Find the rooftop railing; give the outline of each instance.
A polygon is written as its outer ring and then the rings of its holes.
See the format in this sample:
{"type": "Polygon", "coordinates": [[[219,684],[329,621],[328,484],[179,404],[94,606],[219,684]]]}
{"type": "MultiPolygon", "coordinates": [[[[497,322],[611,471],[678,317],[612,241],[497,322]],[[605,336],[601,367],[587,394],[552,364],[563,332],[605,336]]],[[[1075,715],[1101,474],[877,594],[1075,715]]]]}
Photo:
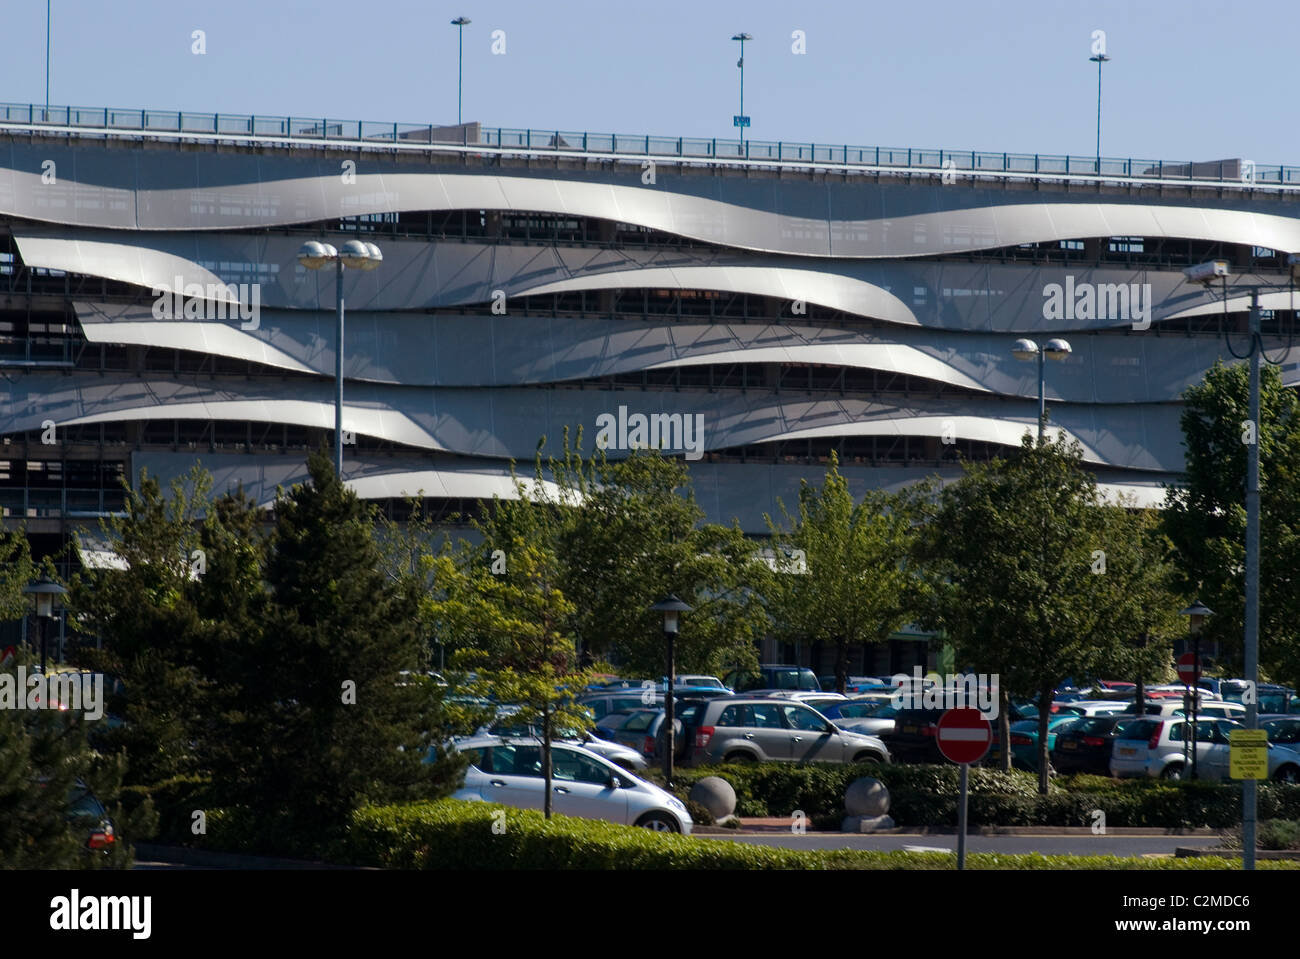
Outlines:
{"type": "Polygon", "coordinates": [[[317,117],[291,117],[0,103],[0,130],[49,135],[256,143],[265,145],[536,156],[565,155],[578,158],[668,162],[735,167],[756,166],[921,175],[952,182],[980,179],[1070,181],[1092,181],[1138,185],[1172,185],[1277,192],[1300,191],[1300,167],[1258,164],[1246,159],[1195,161],[880,147],[717,138],[677,137],[486,127],[473,123],[457,126],[346,120],[317,117]]]}

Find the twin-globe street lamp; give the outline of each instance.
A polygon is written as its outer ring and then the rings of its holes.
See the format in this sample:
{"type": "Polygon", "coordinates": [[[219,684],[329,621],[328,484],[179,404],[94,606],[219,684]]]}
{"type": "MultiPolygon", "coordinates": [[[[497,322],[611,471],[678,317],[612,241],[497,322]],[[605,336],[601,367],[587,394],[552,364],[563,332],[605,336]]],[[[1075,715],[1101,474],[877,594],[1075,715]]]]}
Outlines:
{"type": "Polygon", "coordinates": [[[1025,361],[1038,360],[1038,440],[1041,445],[1045,428],[1045,357],[1058,361],[1064,360],[1072,351],[1070,344],[1065,339],[1055,338],[1048,341],[1041,349],[1035,341],[1025,338],[1020,338],[1012,345],[1012,353],[1016,359],[1025,361]]]}
{"type": "Polygon", "coordinates": [[[335,423],[335,469],[339,480],[343,479],[342,450],[344,331],[344,316],[343,277],[345,268],[367,271],[377,268],[383,260],[381,251],[375,244],[353,239],[345,242],[340,250],[327,243],[312,241],[303,244],[297,255],[300,265],[312,270],[319,270],[332,263],[336,269],[336,306],[335,423]]]}
{"type": "Polygon", "coordinates": [[[665,775],[668,788],[672,788],[675,747],[674,711],[675,671],[675,640],[678,632],[679,614],[692,611],[692,607],[682,601],[672,593],[648,608],[652,611],[662,612],[663,628],[667,646],[667,685],[665,701],[665,718],[664,727],[666,731],[665,766],[665,775]]]}

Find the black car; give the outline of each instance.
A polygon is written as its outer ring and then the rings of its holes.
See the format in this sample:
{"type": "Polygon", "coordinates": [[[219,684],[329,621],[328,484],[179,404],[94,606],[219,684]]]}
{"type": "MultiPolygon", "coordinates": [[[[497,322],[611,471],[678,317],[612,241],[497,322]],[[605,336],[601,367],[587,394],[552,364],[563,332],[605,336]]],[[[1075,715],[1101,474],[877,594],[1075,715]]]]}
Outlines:
{"type": "Polygon", "coordinates": [[[1106,775],[1110,774],[1109,764],[1114,741],[1122,731],[1126,723],[1137,721],[1135,716],[1086,717],[1057,733],[1054,746],[1050,754],[1050,762],[1054,768],[1063,773],[1085,772],[1106,775]]]}
{"type": "Polygon", "coordinates": [[[888,748],[895,762],[920,763],[942,763],[946,761],[937,747],[937,725],[946,710],[940,709],[899,709],[894,718],[894,730],[879,736],[888,748]]]}
{"type": "Polygon", "coordinates": [[[1300,749],[1300,716],[1284,715],[1260,716],[1260,728],[1266,731],[1268,742],[1296,750],[1300,749]]]}

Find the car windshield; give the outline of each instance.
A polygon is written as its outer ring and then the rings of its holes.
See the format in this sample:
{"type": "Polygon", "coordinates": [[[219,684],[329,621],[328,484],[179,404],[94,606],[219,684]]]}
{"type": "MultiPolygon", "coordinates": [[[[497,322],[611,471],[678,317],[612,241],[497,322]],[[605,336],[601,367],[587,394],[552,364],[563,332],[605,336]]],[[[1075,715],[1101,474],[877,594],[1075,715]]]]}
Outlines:
{"type": "Polygon", "coordinates": [[[1100,718],[1087,718],[1082,720],[1069,731],[1072,733],[1085,734],[1102,733],[1108,733],[1114,725],[1113,720],[1100,718]]]}
{"type": "Polygon", "coordinates": [[[1148,740],[1161,725],[1159,721],[1146,719],[1140,719],[1123,723],[1117,727],[1117,738],[1125,740],[1148,740]]]}

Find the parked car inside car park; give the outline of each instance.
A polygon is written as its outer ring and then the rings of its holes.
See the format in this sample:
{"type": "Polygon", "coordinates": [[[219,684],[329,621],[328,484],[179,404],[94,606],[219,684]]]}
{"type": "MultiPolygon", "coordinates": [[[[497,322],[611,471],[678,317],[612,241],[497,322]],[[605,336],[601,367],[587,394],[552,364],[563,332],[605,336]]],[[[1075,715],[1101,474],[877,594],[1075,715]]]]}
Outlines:
{"type": "MultiPolygon", "coordinates": [[[[1199,778],[1209,780],[1228,779],[1231,731],[1243,727],[1229,719],[1197,720],[1195,744],[1187,740],[1192,731],[1191,721],[1182,717],[1168,718],[1141,718],[1125,724],[1121,733],[1115,740],[1109,768],[1113,776],[1148,776],[1176,780],[1189,776],[1191,771],[1190,755],[1184,752],[1195,745],[1199,778]]],[[[1300,752],[1269,743],[1269,779],[1281,782],[1300,783],[1300,752]]]]}
{"type": "MultiPolygon", "coordinates": [[[[608,821],[660,831],[690,834],[693,823],[683,803],[663,789],[641,779],[585,748],[557,743],[551,747],[553,809],[557,814],[608,821]]],[[[477,737],[458,743],[458,749],[470,759],[463,787],[452,795],[455,799],[498,803],[516,808],[543,810],[545,783],[543,775],[541,746],[533,740],[477,737]]]]}
{"type": "Polygon", "coordinates": [[[823,691],[811,669],[791,665],[761,664],[757,670],[733,671],[723,678],[725,685],[739,693],[762,689],[800,690],[818,693],[823,691]]]}
{"type": "Polygon", "coordinates": [[[691,763],[769,761],[858,763],[862,762],[889,763],[890,752],[881,739],[841,729],[807,705],[777,699],[738,696],[707,701],[694,723],[695,739],[689,755],[691,763]]]}
{"type": "Polygon", "coordinates": [[[651,740],[651,750],[646,750],[647,739],[653,735],[649,732],[651,725],[663,710],[648,707],[623,713],[609,713],[594,726],[596,734],[606,740],[616,742],[623,746],[634,749],[645,755],[654,748],[651,740]]]}
{"type": "Polygon", "coordinates": [[[666,696],[654,688],[644,690],[634,687],[616,692],[604,692],[584,694],[578,697],[577,702],[591,710],[594,719],[598,721],[611,713],[627,712],[650,706],[662,706],[666,696]]]}
{"type": "MultiPolygon", "coordinates": [[[[1009,745],[1012,756],[1012,768],[1031,771],[1038,771],[1039,749],[1038,745],[1039,725],[1038,717],[1010,724],[1009,733],[1009,745]]],[[[1061,731],[1070,729],[1082,719],[1077,714],[1060,713],[1048,717],[1048,738],[1049,766],[1051,762],[1051,752],[1061,731]]],[[[999,743],[995,739],[987,754],[987,764],[998,765],[1001,756],[999,743]]]]}
{"type": "Polygon", "coordinates": [[[1089,717],[1098,717],[1118,715],[1124,711],[1126,703],[1110,700],[1095,701],[1083,700],[1061,703],[1061,712],[1072,712],[1080,716],[1089,717]]]}
{"type": "Polygon", "coordinates": [[[1300,716],[1274,715],[1261,715],[1260,720],[1260,728],[1265,730],[1269,742],[1295,749],[1300,745],[1300,716]]]}
{"type": "MultiPolygon", "coordinates": [[[[634,771],[646,768],[647,763],[640,751],[617,742],[605,739],[590,731],[560,728],[553,731],[553,742],[563,742],[582,746],[627,769],[634,771]]],[[[492,723],[476,731],[476,736],[518,737],[539,740],[542,734],[541,728],[537,723],[525,724],[513,721],[511,717],[517,710],[518,706],[503,706],[498,711],[498,718],[492,723]]]]}
{"type": "MultiPolygon", "coordinates": [[[[682,674],[674,676],[674,686],[680,688],[690,688],[700,690],[716,689],[728,694],[734,692],[724,685],[721,679],[713,676],[702,674],[682,674]]],[[[665,680],[663,685],[667,685],[665,680]]]]}
{"type": "Polygon", "coordinates": [[[1104,715],[1082,718],[1074,725],[1057,733],[1050,757],[1053,767],[1062,773],[1087,772],[1103,775],[1110,775],[1110,761],[1114,741],[1120,734],[1126,723],[1142,721],[1134,717],[1104,715]]]}
{"type": "Polygon", "coordinates": [[[823,708],[818,706],[820,712],[841,728],[874,736],[882,736],[893,731],[898,708],[887,698],[855,698],[843,702],[833,703],[823,708]]]}

